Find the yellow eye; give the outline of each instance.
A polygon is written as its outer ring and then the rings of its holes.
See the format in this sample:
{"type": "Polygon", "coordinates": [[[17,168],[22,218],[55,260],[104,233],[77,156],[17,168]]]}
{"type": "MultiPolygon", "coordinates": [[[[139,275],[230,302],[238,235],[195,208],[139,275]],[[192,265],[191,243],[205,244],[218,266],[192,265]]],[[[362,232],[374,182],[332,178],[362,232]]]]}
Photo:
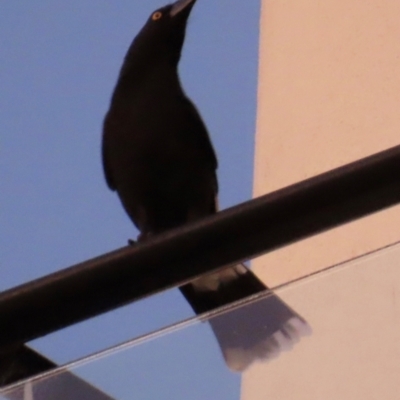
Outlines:
{"type": "Polygon", "coordinates": [[[156,12],[152,15],[152,20],[158,20],[162,17],[162,13],[158,11],[156,12]]]}

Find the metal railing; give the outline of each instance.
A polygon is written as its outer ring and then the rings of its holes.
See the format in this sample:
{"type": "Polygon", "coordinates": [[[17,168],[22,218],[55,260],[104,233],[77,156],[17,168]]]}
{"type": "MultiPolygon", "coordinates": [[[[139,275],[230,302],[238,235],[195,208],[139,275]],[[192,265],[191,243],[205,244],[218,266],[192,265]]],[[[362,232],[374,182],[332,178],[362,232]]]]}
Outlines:
{"type": "Polygon", "coordinates": [[[0,349],[25,342],[166,289],[181,285],[202,275],[254,257],[394,205],[400,202],[400,145],[390,149],[220,212],[193,224],[187,225],[156,237],[143,244],[128,246],[6,291],[0,294],[0,349]]]}

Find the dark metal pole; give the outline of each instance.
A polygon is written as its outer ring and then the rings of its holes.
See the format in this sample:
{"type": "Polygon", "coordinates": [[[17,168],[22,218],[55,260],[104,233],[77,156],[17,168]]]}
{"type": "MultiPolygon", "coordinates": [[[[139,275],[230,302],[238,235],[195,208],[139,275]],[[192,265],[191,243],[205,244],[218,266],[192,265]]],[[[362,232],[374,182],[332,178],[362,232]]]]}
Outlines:
{"type": "Polygon", "coordinates": [[[400,202],[400,145],[388,150],[226,210],[196,223],[174,230],[134,247],[126,247],[23,285],[0,294],[0,348],[18,342],[25,342],[170,287],[177,286],[207,272],[260,255],[299,240],[396,204],[400,202]]]}

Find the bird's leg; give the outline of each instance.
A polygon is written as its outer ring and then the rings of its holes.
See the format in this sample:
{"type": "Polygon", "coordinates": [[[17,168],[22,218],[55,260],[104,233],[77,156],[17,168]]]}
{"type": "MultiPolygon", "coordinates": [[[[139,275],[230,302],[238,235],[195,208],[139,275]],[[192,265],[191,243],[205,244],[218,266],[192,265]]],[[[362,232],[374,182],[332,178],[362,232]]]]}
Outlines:
{"type": "Polygon", "coordinates": [[[143,243],[153,235],[153,233],[149,231],[142,231],[138,236],[136,241],[132,239],[128,239],[128,245],[131,246],[137,245],[139,243],[143,243]]]}
{"type": "Polygon", "coordinates": [[[140,243],[145,242],[147,240],[152,236],[152,232],[147,231],[143,231],[145,232],[140,233],[137,240],[139,244],[140,243]]]}

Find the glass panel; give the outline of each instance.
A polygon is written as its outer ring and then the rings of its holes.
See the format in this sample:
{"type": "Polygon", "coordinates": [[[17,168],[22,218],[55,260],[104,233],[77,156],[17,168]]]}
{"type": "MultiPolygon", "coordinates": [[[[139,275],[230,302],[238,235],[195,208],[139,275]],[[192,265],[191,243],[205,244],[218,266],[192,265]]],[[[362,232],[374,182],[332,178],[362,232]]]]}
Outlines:
{"type": "Polygon", "coordinates": [[[23,382],[0,392],[0,399],[43,400],[84,399],[231,399],[259,400],[270,399],[290,400],[331,399],[365,400],[381,398],[397,400],[400,390],[400,272],[400,244],[326,270],[284,286],[274,292],[280,297],[263,294],[251,300],[204,317],[202,321],[191,319],[149,335],[131,341],[27,382],[23,382]],[[225,359],[232,369],[246,369],[242,375],[229,369],[222,356],[213,332],[226,344],[225,359]],[[98,388],[101,392],[84,393],[77,383],[81,378],[98,388]],[[245,353],[250,353],[257,361],[247,368],[245,353]],[[274,310],[268,318],[259,318],[267,306],[274,310]],[[282,300],[291,307],[282,320],[282,300]],[[263,338],[258,347],[252,347],[251,343],[255,336],[263,338]],[[306,336],[309,325],[313,334],[306,336]],[[242,364],[235,364],[232,360],[241,360],[242,364]],[[242,387],[237,383],[242,376],[242,387]]]}

